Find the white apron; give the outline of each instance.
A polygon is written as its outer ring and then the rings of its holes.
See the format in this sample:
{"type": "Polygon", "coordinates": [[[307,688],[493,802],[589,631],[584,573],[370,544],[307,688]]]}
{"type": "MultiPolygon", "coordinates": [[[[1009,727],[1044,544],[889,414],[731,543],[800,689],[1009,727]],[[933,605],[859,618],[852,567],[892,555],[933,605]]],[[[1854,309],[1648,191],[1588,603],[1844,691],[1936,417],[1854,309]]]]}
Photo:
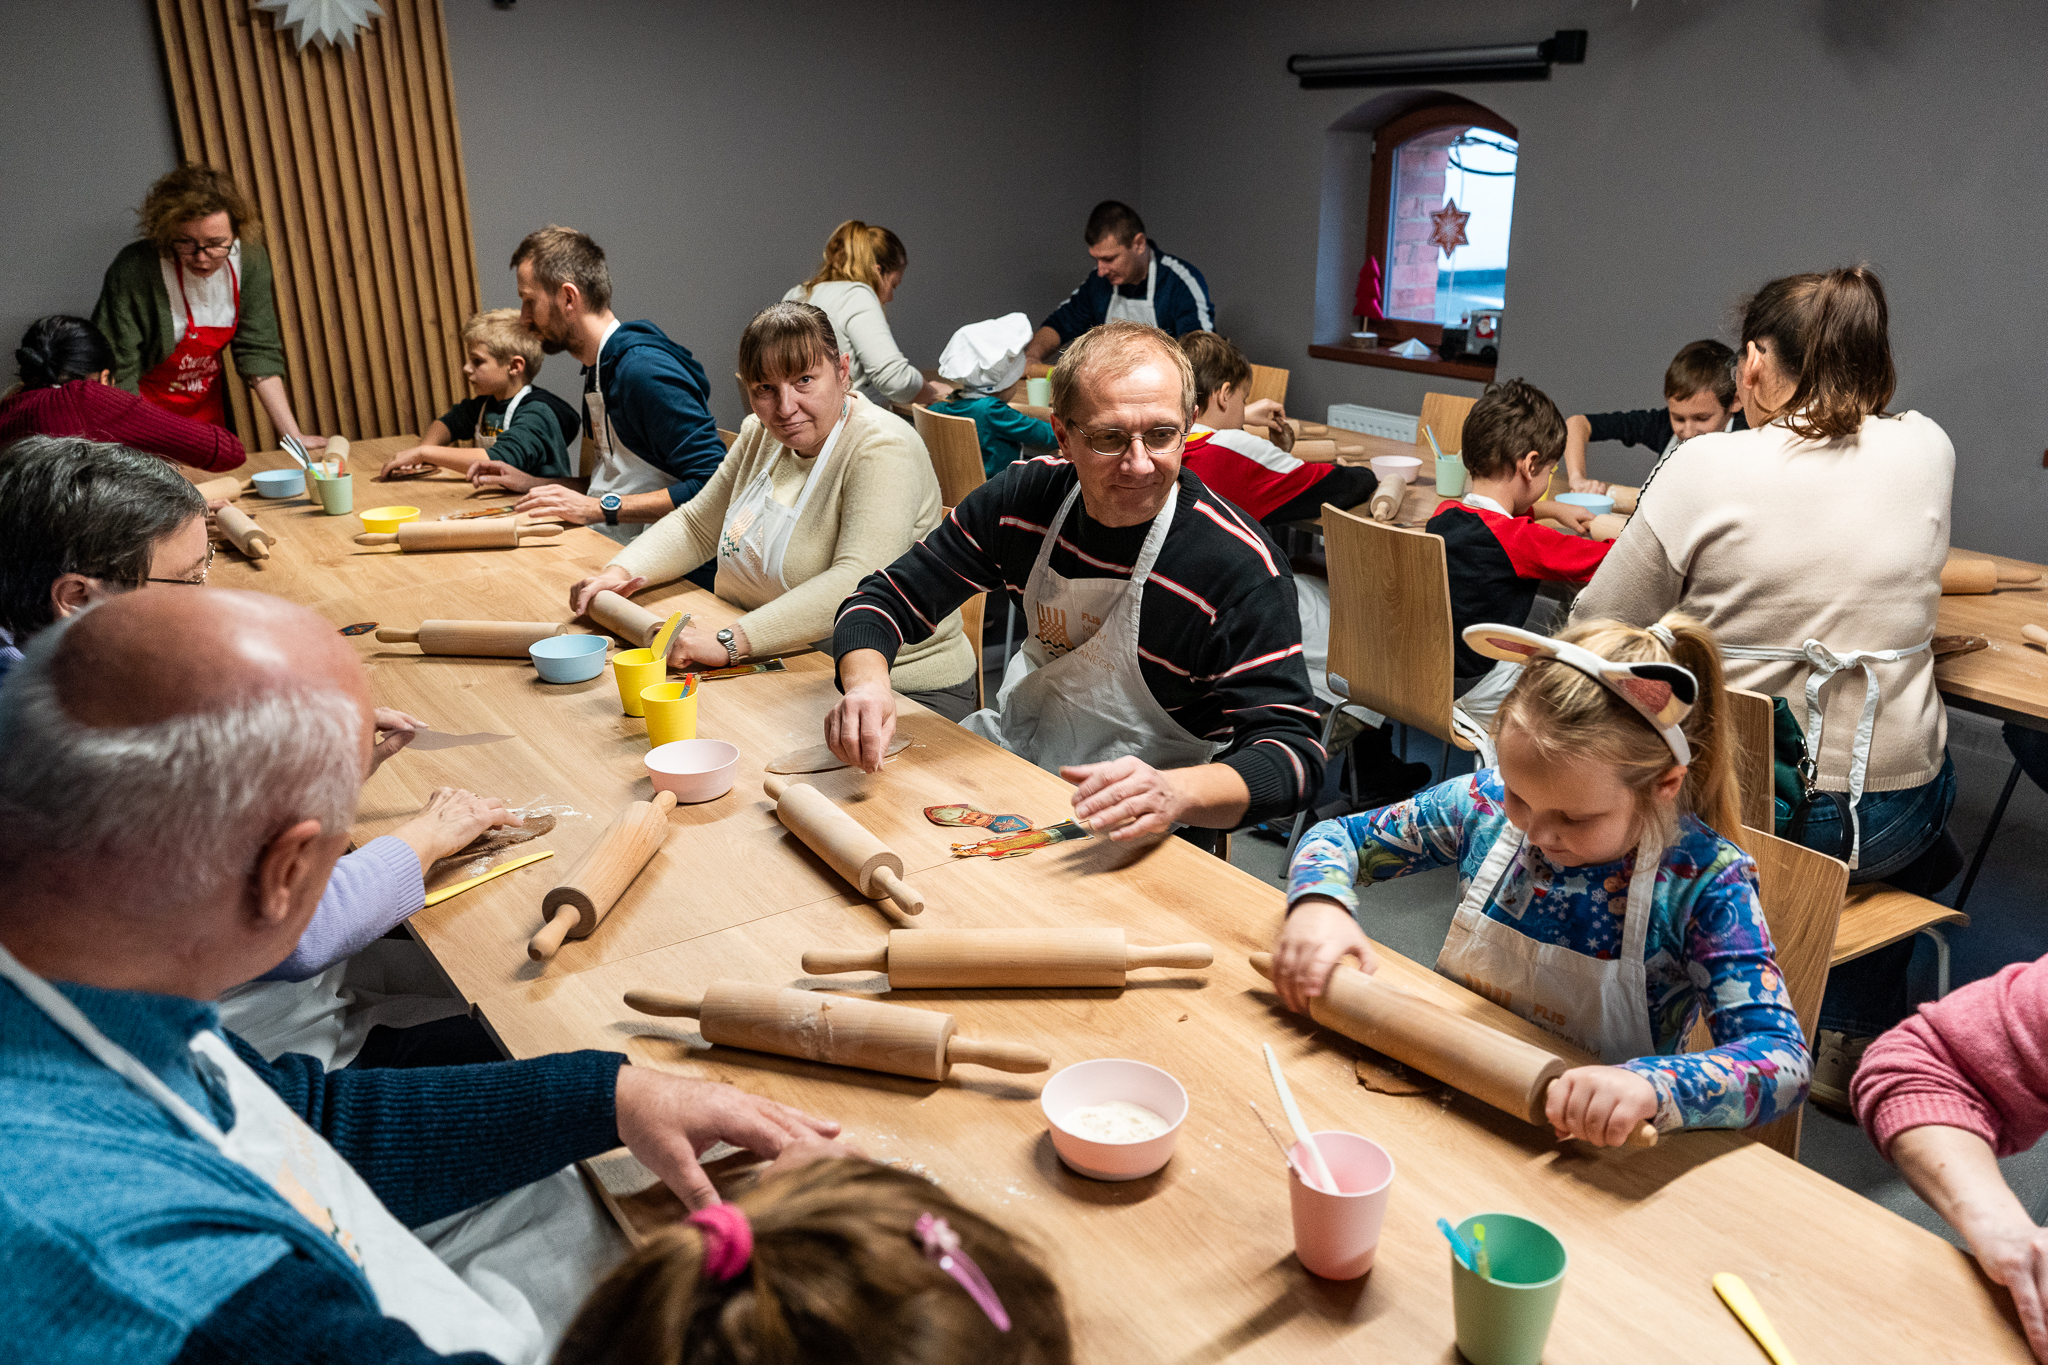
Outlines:
{"type": "Polygon", "coordinates": [[[533,386],[528,383],[508,403],[502,414],[495,418],[480,415],[474,438],[476,448],[487,452],[493,448],[500,434],[511,426],[513,417],[521,403],[532,390],[533,386]]]}
{"type": "Polygon", "coordinates": [[[1143,679],[1138,652],[1139,626],[1144,587],[1174,517],[1179,492],[1176,485],[1153,522],[1129,579],[1068,579],[1048,567],[1061,528],[1080,493],[1078,482],[1053,517],[1025,586],[1023,611],[1034,628],[1010,662],[994,708],[973,712],[961,724],[1048,771],[1132,755],[1160,770],[1210,763],[1220,746],[1189,733],[1160,706],[1143,679]]]}
{"type": "Polygon", "coordinates": [[[1657,1053],[1649,1016],[1644,951],[1662,850],[1645,842],[1637,848],[1617,958],[1605,962],[1558,944],[1542,943],[1484,914],[1504,878],[1527,846],[1524,833],[1508,824],[1495,843],[1462,899],[1434,969],[1520,1016],[1572,1042],[1610,1065],[1657,1053]]]}
{"type": "Polygon", "coordinates": [[[1146,294],[1141,300],[1122,295],[1119,287],[1113,286],[1105,317],[1105,321],[1124,320],[1157,327],[1157,318],[1154,304],[1158,265],[1157,250],[1150,250],[1146,294]]]}
{"type": "MultiPolygon", "coordinates": [[[[666,489],[669,477],[620,442],[611,424],[604,400],[601,369],[603,345],[620,324],[615,320],[600,342],[599,357],[593,368],[593,387],[583,395],[593,444],[594,463],[589,470],[587,495],[595,499],[614,492],[622,497],[666,489]]],[[[641,524],[611,526],[599,521],[593,528],[620,542],[629,542],[641,533],[641,524]]]]}
{"type": "Polygon", "coordinates": [[[513,1365],[537,1360],[545,1343],[543,1330],[529,1311],[516,1323],[472,1288],[392,1216],[362,1178],[211,1030],[201,1030],[189,1043],[197,1066],[223,1086],[237,1116],[226,1134],[127,1051],[112,1041],[66,998],[0,947],[0,972],[90,1054],[154,1100],[193,1133],[269,1185],[362,1270],[384,1315],[407,1322],[430,1348],[443,1353],[482,1351],[513,1365]]]}
{"type": "Polygon", "coordinates": [[[772,462],[729,504],[719,538],[714,592],[719,598],[751,611],[779,598],[790,588],[783,576],[784,555],[796,523],[800,519],[843,430],[853,399],[849,401],[815,459],[793,507],[785,507],[773,498],[772,462]]]}
{"type": "Polygon", "coordinates": [[[1809,712],[1801,777],[1811,785],[1821,750],[1823,715],[1820,693],[1827,681],[1839,672],[1862,671],[1866,678],[1866,698],[1853,742],[1848,794],[1853,839],[1847,866],[1853,871],[1860,863],[1860,820],[1856,808],[1863,792],[1880,693],[1880,683],[1868,665],[1874,662],[1895,662],[1931,648],[1932,639],[1904,649],[1833,651],[1816,639],[1809,639],[1800,647],[1737,646],[1723,643],[1720,650],[1726,659],[1806,662],[1809,671],[1805,692],[1809,712]]]}

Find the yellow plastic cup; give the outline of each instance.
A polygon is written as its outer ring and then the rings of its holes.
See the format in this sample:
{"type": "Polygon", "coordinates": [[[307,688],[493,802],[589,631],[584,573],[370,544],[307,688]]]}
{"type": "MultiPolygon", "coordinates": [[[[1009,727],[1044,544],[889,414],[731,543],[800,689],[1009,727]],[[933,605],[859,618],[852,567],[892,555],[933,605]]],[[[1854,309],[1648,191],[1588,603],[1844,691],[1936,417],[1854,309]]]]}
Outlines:
{"type": "Polygon", "coordinates": [[[648,737],[652,747],[696,738],[697,698],[694,692],[684,695],[694,684],[686,682],[665,682],[644,688],[640,695],[646,721],[648,737]]]}
{"type": "Polygon", "coordinates": [[[643,690],[664,681],[667,670],[666,660],[645,648],[620,651],[613,656],[612,665],[625,714],[637,717],[644,715],[641,698],[643,690]]]}

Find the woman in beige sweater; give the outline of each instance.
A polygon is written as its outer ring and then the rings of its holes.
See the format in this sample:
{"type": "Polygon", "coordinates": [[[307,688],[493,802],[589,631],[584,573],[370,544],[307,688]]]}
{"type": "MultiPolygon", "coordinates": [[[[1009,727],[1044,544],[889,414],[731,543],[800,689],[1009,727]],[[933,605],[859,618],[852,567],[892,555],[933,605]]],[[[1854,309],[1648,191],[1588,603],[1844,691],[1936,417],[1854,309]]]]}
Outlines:
{"type": "MultiPolygon", "coordinates": [[[[1949,536],[1954,450],[1940,426],[1917,412],[1886,415],[1895,384],[1885,297],[1876,275],[1860,267],[1772,280],[1744,305],[1738,377],[1750,430],[1704,435],[1684,444],[1657,467],[1634,516],[1574,608],[1575,621],[1607,617],[1643,624],[1675,609],[1706,621],[1724,645],[1728,683],[1783,697],[1804,731],[1813,792],[1796,806],[1779,801],[1779,834],[1851,862],[1853,882],[1880,880],[1930,896],[1959,871],[1962,857],[1945,827],[1956,789],[1931,651],[1949,536]],[[1818,717],[1807,698],[1817,685],[1818,717]]],[[[1904,1018],[1910,939],[1831,972],[1823,1009],[1813,1094],[1824,1103],[1844,1104],[1858,1044],[1904,1018]]]]}
{"type": "MultiPolygon", "coordinates": [[[[810,304],[784,302],[757,314],[741,339],[737,371],[753,411],[719,469],[694,498],[655,524],[600,572],[572,588],[572,605],[579,614],[603,588],[629,595],[649,582],[668,582],[716,558],[716,593],[747,612],[728,632],[685,627],[669,651],[674,667],[721,667],[745,657],[787,652],[830,638],[837,609],[865,575],[892,562],[941,519],[942,509],[936,476],[923,444],[908,424],[848,390],[848,364],[824,312],[810,304]]],[[[957,613],[944,620],[930,639],[902,651],[890,673],[895,689],[956,720],[975,709],[974,658],[957,613]]]]}

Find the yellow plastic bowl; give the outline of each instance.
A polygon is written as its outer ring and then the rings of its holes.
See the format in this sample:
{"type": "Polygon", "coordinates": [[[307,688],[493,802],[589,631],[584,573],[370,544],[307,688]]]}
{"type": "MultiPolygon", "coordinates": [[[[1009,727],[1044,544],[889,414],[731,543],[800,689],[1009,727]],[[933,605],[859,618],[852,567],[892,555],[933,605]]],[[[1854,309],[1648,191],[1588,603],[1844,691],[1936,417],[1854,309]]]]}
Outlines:
{"type": "Polygon", "coordinates": [[[368,533],[395,533],[401,524],[419,520],[421,509],[411,506],[394,505],[365,510],[358,515],[368,533]]]}

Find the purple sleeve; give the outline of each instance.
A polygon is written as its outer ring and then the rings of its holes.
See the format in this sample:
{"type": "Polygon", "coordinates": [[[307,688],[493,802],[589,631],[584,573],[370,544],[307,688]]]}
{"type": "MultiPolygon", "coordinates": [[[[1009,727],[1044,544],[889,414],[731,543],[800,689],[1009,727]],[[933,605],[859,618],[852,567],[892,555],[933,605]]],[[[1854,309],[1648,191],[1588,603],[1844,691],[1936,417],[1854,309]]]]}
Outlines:
{"type": "Polygon", "coordinates": [[[424,907],[424,876],[416,851],[401,840],[387,834],[338,860],[318,905],[297,946],[286,959],[260,980],[302,981],[355,954],[424,907]]]}

